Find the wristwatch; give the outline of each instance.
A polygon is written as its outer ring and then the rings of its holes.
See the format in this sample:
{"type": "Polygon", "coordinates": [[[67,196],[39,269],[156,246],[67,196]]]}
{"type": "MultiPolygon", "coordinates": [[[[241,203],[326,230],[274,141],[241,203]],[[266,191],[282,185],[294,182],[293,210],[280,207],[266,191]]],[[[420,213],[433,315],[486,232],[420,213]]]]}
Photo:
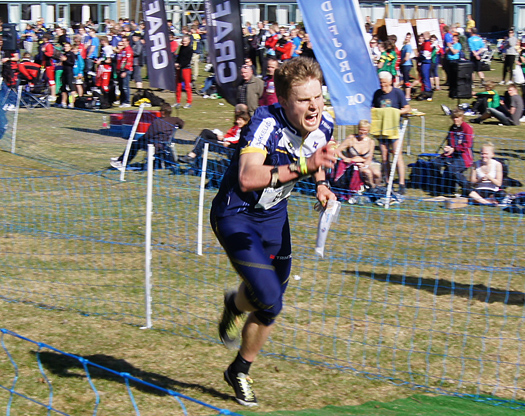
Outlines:
{"type": "Polygon", "coordinates": [[[317,190],[318,186],[323,185],[327,187],[329,189],[331,189],[331,186],[328,180],[320,180],[315,183],[316,191],[317,193],[317,190]]]}
{"type": "Polygon", "coordinates": [[[300,169],[298,163],[296,162],[294,162],[288,165],[290,172],[295,172],[300,173],[300,169]]]}
{"type": "Polygon", "coordinates": [[[279,181],[279,177],[278,166],[274,166],[271,170],[271,176],[270,187],[272,188],[276,188],[278,184],[279,181]]]}

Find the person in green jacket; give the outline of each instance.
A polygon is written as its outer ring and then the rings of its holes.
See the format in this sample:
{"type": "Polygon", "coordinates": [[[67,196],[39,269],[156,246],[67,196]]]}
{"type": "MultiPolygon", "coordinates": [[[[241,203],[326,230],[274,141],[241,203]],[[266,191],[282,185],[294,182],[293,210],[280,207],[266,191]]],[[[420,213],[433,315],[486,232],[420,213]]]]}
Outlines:
{"type": "Polygon", "coordinates": [[[377,66],[378,73],[384,71],[391,73],[393,77],[394,85],[396,82],[397,71],[395,67],[396,66],[397,56],[395,51],[395,47],[390,40],[386,40],[379,45],[379,49],[381,53],[377,66]]]}
{"type": "Polygon", "coordinates": [[[485,91],[479,92],[472,95],[477,99],[473,104],[472,109],[474,112],[482,114],[486,112],[488,108],[497,108],[500,104],[500,98],[499,94],[495,91],[494,86],[494,82],[490,81],[485,81],[485,91]]]}

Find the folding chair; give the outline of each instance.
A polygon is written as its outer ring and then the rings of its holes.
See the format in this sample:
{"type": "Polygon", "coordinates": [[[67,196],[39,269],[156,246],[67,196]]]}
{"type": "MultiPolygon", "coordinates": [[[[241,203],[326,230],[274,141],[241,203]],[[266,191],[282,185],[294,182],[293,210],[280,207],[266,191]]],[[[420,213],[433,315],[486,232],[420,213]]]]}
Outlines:
{"type": "Polygon", "coordinates": [[[39,107],[48,108],[50,107],[48,99],[49,95],[49,88],[45,79],[45,73],[43,68],[38,64],[28,61],[23,61],[19,63],[19,75],[20,83],[24,86],[21,101],[26,108],[35,108],[39,107]]]}

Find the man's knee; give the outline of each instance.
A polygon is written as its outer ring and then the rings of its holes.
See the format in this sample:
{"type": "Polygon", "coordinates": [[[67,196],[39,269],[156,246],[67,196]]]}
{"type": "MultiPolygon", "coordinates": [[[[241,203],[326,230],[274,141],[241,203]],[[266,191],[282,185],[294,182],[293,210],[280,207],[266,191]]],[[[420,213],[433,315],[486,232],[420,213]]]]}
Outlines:
{"type": "Polygon", "coordinates": [[[258,310],[254,312],[255,317],[260,321],[263,325],[268,326],[274,323],[275,320],[280,313],[283,307],[281,298],[279,298],[278,302],[270,308],[263,310],[258,310]]]}

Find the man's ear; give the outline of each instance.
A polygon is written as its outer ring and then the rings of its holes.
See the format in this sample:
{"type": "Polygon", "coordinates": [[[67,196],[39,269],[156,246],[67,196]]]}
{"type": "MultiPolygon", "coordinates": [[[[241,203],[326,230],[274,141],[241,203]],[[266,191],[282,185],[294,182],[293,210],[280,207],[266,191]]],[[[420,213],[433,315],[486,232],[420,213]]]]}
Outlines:
{"type": "Polygon", "coordinates": [[[288,107],[288,106],[287,99],[286,101],[283,97],[279,96],[278,97],[277,96],[278,100],[278,101],[282,108],[286,110],[288,107]]]}

